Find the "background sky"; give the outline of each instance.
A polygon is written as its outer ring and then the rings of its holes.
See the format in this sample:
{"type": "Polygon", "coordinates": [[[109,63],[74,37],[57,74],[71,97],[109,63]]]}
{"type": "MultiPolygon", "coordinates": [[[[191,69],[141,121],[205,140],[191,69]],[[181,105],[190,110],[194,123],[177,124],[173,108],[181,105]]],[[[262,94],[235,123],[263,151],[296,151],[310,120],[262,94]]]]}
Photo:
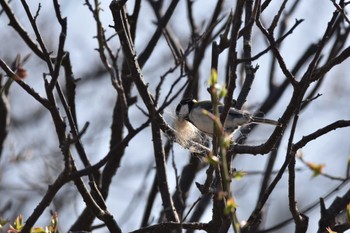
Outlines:
{"type": "MultiPolygon", "coordinates": [[[[5,146],[5,150],[0,162],[0,190],[1,196],[0,207],[9,200],[14,202],[10,216],[22,213],[25,218],[29,216],[45,191],[48,183],[53,181],[63,160],[58,150],[56,136],[49,114],[41,111],[41,106],[19,87],[13,84],[10,94],[12,124],[5,146]],[[21,198],[27,202],[18,205],[21,198]]],[[[77,110],[80,127],[88,120],[91,125],[83,140],[92,163],[99,161],[108,151],[112,113],[116,96],[107,75],[91,81],[94,70],[101,66],[97,52],[93,49],[97,48],[95,23],[83,1],[62,1],[62,15],[68,17],[68,31],[66,49],[70,52],[75,78],[81,78],[77,88],[77,110]]],[[[121,167],[116,176],[107,201],[109,208],[125,232],[137,229],[140,224],[142,213],[154,175],[153,150],[149,129],[141,132],[127,148],[121,167]]],[[[319,93],[323,95],[317,99],[302,112],[295,136],[295,140],[339,119],[349,119],[350,111],[348,100],[350,85],[347,71],[349,61],[345,61],[341,66],[336,67],[326,79],[319,93]]],[[[308,0],[303,2],[290,20],[289,26],[293,25],[295,19],[306,19],[286,40],[280,49],[288,67],[292,67],[306,47],[320,38],[334,9],[332,3],[327,0],[308,0]]],[[[334,131],[307,145],[302,151],[305,160],[325,164],[325,172],[337,176],[344,176],[350,149],[349,139],[350,129],[346,128],[334,131]]],[[[312,178],[312,172],[298,161],[296,167],[303,169],[297,173],[296,182],[298,205],[301,210],[329,192],[338,183],[320,176],[312,178]]],[[[262,177],[258,175],[249,175],[242,180],[233,182],[233,192],[239,206],[237,212],[240,220],[245,220],[254,208],[262,177]]],[[[161,40],[149,61],[143,69],[145,79],[153,93],[161,75],[173,65],[168,49],[165,49],[165,41],[161,40]]],[[[13,29],[7,26],[8,20],[4,14],[0,16],[0,57],[10,63],[18,53],[24,55],[30,52],[13,29]]],[[[288,207],[287,176],[284,176],[272,194],[268,203],[270,210],[263,226],[270,226],[279,221],[291,217],[288,207]]],[[[74,193],[72,186],[66,185],[48,211],[53,210],[63,201],[71,200],[71,204],[59,211],[61,229],[67,230],[84,207],[81,198],[74,193]]],[[[52,3],[48,1],[41,1],[42,7],[37,21],[48,47],[55,51],[60,30],[54,14],[52,3]]],[[[270,56],[264,56],[255,63],[260,66],[245,108],[254,111],[264,99],[267,93],[267,76],[271,60],[270,56]]],[[[135,46],[138,53],[142,51],[155,29],[155,17],[146,0],[142,7],[135,46]]],[[[33,54],[26,67],[29,74],[26,82],[44,96],[43,75],[47,68],[33,54]]],[[[181,22],[186,16],[185,1],[181,1],[170,24],[185,48],[190,36],[188,25],[181,22]]],[[[239,170],[243,170],[248,172],[263,171],[268,156],[239,155],[232,166],[239,170]]],[[[217,2],[212,0],[202,1],[197,0],[194,4],[197,21],[202,23],[202,31],[208,19],[208,13],[217,2]]],[[[210,54],[208,49],[201,70],[201,84],[200,99],[210,99],[209,94],[205,91],[210,72],[210,54]]],[[[252,144],[260,144],[265,141],[274,128],[263,126],[254,131],[247,143],[252,144]]],[[[278,120],[293,92],[290,88],[285,93],[279,103],[266,117],[278,120]]],[[[104,10],[101,15],[107,35],[113,35],[114,29],[108,27],[113,21],[108,7],[109,1],[102,1],[101,6],[104,10]]],[[[179,172],[188,160],[188,151],[176,145],[173,154],[179,172]]],[[[253,55],[266,48],[266,41],[255,27],[254,32],[253,55]]],[[[24,12],[19,2],[15,1],[11,4],[19,20],[33,36],[24,12]]],[[[314,232],[318,229],[319,207],[306,214],[310,217],[309,232],[314,232]]],[[[130,115],[132,123],[136,125],[143,123],[146,118],[137,107],[132,107],[130,115]]],[[[284,137],[276,165],[277,171],[284,160],[288,137],[284,137]]],[[[166,110],[164,115],[169,123],[173,120],[175,107],[180,98],[166,110]]],[[[269,8],[262,15],[264,22],[270,22],[278,6],[269,8]]],[[[168,169],[168,179],[170,187],[175,187],[175,174],[170,163],[168,169]]],[[[199,191],[193,186],[188,202],[190,206],[200,195],[199,191]]],[[[153,211],[155,222],[162,206],[158,196],[157,204],[153,211]]],[[[36,225],[46,225],[49,215],[47,211],[36,225]]],[[[224,13],[228,15],[231,10],[232,1],[226,1],[224,13]]],[[[200,183],[204,181],[205,169],[197,176],[196,181],[200,183]]],[[[30,2],[31,10],[35,11],[40,2],[36,0],[30,2]]],[[[350,188],[348,184],[336,194],[340,196],[350,188]]],[[[169,77],[166,81],[165,88],[169,88],[173,80],[169,77]]],[[[219,70],[220,83],[224,83],[224,73],[219,70]]],[[[326,200],[326,207],[333,202],[335,195],[326,200]]],[[[210,209],[202,221],[209,221],[210,209]]],[[[115,38],[114,50],[119,47],[119,41],[115,38]]],[[[283,74],[278,73],[279,81],[284,80],[283,74]]],[[[129,1],[128,6],[132,10],[133,1],[129,1]]],[[[286,227],[278,232],[287,232],[286,227]]]]}

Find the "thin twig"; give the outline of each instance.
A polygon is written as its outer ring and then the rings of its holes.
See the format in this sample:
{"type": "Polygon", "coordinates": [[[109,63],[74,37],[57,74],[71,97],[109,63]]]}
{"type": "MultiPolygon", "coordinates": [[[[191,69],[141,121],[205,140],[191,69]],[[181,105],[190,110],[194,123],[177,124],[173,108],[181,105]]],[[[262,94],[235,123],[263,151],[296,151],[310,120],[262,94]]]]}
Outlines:
{"type": "Polygon", "coordinates": [[[335,0],[331,0],[331,1],[336,8],[342,15],[344,19],[345,19],[348,24],[350,24],[350,21],[346,14],[346,13],[342,7],[338,4],[337,4],[335,0]]]}
{"type": "MultiPolygon", "coordinates": [[[[51,107],[51,106],[48,100],[42,97],[32,88],[23,81],[22,80],[14,79],[25,91],[40,103],[47,109],[50,109],[51,107]]],[[[5,62],[1,59],[0,60],[0,65],[3,70],[4,70],[8,77],[13,79],[16,75],[5,62]]]]}
{"type": "Polygon", "coordinates": [[[30,37],[27,32],[19,22],[14,13],[9,5],[9,2],[4,0],[5,1],[0,1],[2,8],[5,12],[9,19],[10,20],[9,25],[13,27],[16,32],[20,35],[23,40],[34,53],[43,60],[45,60],[45,57],[42,50],[39,47],[30,37]]]}
{"type": "Polygon", "coordinates": [[[276,45],[276,41],[274,37],[264,27],[261,22],[260,19],[257,19],[256,23],[258,27],[263,33],[270,43],[271,49],[278,62],[283,73],[289,81],[293,86],[296,86],[297,82],[294,77],[294,76],[289,70],[286,65],[284,60],[278,49],[275,45],[276,45]]]}

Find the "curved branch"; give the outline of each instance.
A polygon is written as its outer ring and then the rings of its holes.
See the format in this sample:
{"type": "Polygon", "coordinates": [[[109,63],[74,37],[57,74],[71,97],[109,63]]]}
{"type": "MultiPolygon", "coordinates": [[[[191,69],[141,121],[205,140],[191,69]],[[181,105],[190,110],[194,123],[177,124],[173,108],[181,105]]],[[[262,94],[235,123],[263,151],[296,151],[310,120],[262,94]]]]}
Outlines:
{"type": "Polygon", "coordinates": [[[330,132],[331,131],[341,128],[348,127],[350,126],[350,120],[341,120],[334,122],[308,135],[303,137],[303,138],[293,145],[293,147],[295,151],[303,147],[308,143],[313,140],[317,139],[317,138],[326,134],[330,132]]]}

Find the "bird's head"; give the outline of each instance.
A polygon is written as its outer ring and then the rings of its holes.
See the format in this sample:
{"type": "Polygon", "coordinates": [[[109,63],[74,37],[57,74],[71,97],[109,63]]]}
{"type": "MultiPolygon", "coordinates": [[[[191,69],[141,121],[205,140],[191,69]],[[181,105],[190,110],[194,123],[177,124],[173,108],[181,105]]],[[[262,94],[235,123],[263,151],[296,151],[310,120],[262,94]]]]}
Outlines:
{"type": "Polygon", "coordinates": [[[176,110],[176,116],[181,120],[186,119],[184,120],[188,120],[189,115],[194,105],[197,101],[193,99],[184,99],[177,105],[176,110]]]}

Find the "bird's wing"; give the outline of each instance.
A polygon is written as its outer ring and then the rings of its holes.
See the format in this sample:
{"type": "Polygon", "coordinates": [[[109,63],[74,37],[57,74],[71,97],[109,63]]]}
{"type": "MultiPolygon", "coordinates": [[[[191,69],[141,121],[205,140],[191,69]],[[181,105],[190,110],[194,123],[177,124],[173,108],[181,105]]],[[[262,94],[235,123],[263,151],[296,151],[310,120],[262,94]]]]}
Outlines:
{"type": "MultiPolygon", "coordinates": [[[[231,107],[228,112],[228,117],[240,119],[241,118],[246,120],[250,120],[251,119],[251,115],[248,113],[244,111],[239,110],[232,107],[231,107]]],[[[221,105],[220,104],[219,109],[220,115],[223,111],[224,107],[225,106],[221,105]]]]}
{"type": "Polygon", "coordinates": [[[208,111],[212,113],[213,111],[213,107],[211,101],[202,101],[195,103],[194,109],[196,107],[199,107],[208,111]]]}
{"type": "MultiPolygon", "coordinates": [[[[251,122],[251,117],[249,113],[242,111],[236,109],[231,107],[228,112],[227,118],[226,118],[224,126],[226,132],[233,133],[238,127],[251,122]]],[[[221,114],[225,106],[221,105],[219,107],[219,111],[221,114]]]]}

